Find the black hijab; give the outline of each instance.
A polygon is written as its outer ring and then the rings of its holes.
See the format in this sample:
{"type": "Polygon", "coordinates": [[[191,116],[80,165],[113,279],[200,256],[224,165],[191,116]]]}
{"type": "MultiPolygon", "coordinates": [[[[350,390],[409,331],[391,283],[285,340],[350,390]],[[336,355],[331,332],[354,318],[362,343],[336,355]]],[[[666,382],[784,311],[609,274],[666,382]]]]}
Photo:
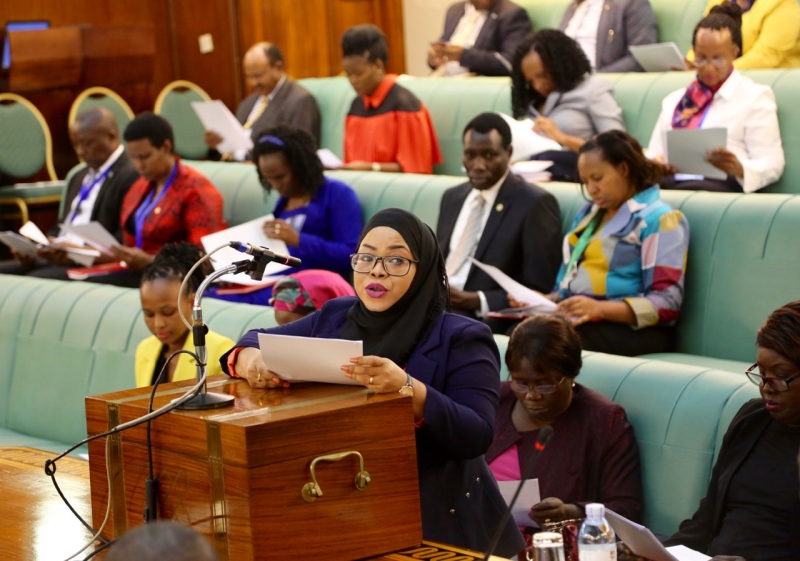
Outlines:
{"type": "Polygon", "coordinates": [[[358,242],[359,248],[366,234],[376,227],[388,227],[398,232],[409,247],[413,258],[418,261],[415,277],[405,294],[390,308],[382,312],[370,312],[360,300],[349,310],[346,322],[341,331],[341,337],[350,340],[363,340],[365,356],[372,355],[388,358],[401,367],[405,366],[416,346],[427,337],[437,317],[444,311],[449,311],[449,291],[445,269],[445,263],[433,231],[413,214],[401,209],[387,209],[376,213],[366,225],[358,242]]]}

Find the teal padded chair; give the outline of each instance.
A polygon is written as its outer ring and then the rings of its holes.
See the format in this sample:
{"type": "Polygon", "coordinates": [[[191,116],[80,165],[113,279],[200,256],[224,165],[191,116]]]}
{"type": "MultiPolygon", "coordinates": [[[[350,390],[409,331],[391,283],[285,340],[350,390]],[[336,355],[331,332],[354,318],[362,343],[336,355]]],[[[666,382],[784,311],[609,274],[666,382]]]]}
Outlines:
{"type": "Polygon", "coordinates": [[[120,136],[129,123],[134,117],[134,112],[126,101],[114,91],[104,87],[91,87],[80,93],[71,106],[67,123],[71,126],[79,114],[91,108],[100,107],[107,109],[112,113],[117,121],[118,127],[120,132],[120,136]]]}
{"type": "Polygon", "coordinates": [[[346,77],[341,76],[332,78],[311,78],[299,80],[300,84],[310,92],[315,98],[319,107],[322,118],[322,125],[320,143],[320,148],[328,148],[340,158],[344,157],[344,128],[346,116],[356,95],[346,77]]]}
{"type": "Polygon", "coordinates": [[[174,133],[174,153],[182,158],[193,159],[201,159],[206,156],[208,149],[203,139],[205,131],[204,126],[190,104],[195,101],[210,101],[212,97],[199,86],[190,81],[182,80],[177,80],[166,85],[159,94],[154,105],[154,113],[160,115],[170,122],[174,133]]]}
{"type": "Polygon", "coordinates": [[[0,93],[0,173],[16,178],[23,179],[31,177],[38,173],[42,168],[46,168],[50,180],[54,181],[57,179],[52,157],[52,140],[49,128],[43,116],[33,104],[21,96],[11,93],[0,93]]]}

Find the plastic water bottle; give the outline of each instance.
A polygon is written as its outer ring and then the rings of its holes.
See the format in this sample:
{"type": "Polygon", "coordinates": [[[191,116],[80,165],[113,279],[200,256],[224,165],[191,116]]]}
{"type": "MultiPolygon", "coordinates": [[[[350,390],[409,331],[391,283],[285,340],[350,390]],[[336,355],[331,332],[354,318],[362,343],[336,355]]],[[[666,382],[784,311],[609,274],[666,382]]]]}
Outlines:
{"type": "Polygon", "coordinates": [[[580,561],[617,561],[617,555],[615,535],[613,530],[604,517],[604,505],[596,503],[586,505],[586,518],[580,528],[577,540],[580,561]]]}

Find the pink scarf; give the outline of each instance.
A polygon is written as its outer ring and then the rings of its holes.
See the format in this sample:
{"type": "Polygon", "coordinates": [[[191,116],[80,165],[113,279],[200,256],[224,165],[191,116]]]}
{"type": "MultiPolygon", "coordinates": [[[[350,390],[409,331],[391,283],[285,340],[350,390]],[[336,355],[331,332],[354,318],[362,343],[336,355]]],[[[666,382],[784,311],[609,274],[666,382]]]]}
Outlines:
{"type": "Polygon", "coordinates": [[[715,94],[722,86],[731,74],[733,70],[732,67],[725,79],[713,87],[710,87],[704,84],[698,79],[692,82],[686,90],[683,96],[675,108],[672,119],[672,125],[674,129],[698,129],[713,100],[715,94]]]}

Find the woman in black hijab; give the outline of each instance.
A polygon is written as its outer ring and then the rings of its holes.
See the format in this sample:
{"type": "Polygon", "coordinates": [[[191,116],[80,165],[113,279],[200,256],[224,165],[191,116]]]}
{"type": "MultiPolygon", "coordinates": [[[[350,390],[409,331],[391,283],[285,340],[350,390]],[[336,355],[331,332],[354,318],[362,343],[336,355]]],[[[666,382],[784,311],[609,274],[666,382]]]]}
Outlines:
{"type": "MultiPolygon", "coordinates": [[[[450,301],[444,262],[433,231],[410,212],[389,208],[376,214],[367,224],[351,261],[357,298],[345,297],[328,301],[322,309],[305,318],[278,328],[250,331],[222,361],[225,372],[245,379],[253,388],[270,388],[287,385],[266,368],[258,350],[258,332],[298,336],[363,340],[365,356],[352,358],[351,364],[341,366],[344,374],[378,393],[401,392],[413,396],[423,529],[423,538],[479,551],[486,549],[506,507],[483,456],[492,440],[495,411],[499,400],[499,354],[489,328],[473,319],[447,313],[450,301]]],[[[513,521],[506,526],[496,554],[509,557],[525,548],[524,541],[513,521]]]]}

